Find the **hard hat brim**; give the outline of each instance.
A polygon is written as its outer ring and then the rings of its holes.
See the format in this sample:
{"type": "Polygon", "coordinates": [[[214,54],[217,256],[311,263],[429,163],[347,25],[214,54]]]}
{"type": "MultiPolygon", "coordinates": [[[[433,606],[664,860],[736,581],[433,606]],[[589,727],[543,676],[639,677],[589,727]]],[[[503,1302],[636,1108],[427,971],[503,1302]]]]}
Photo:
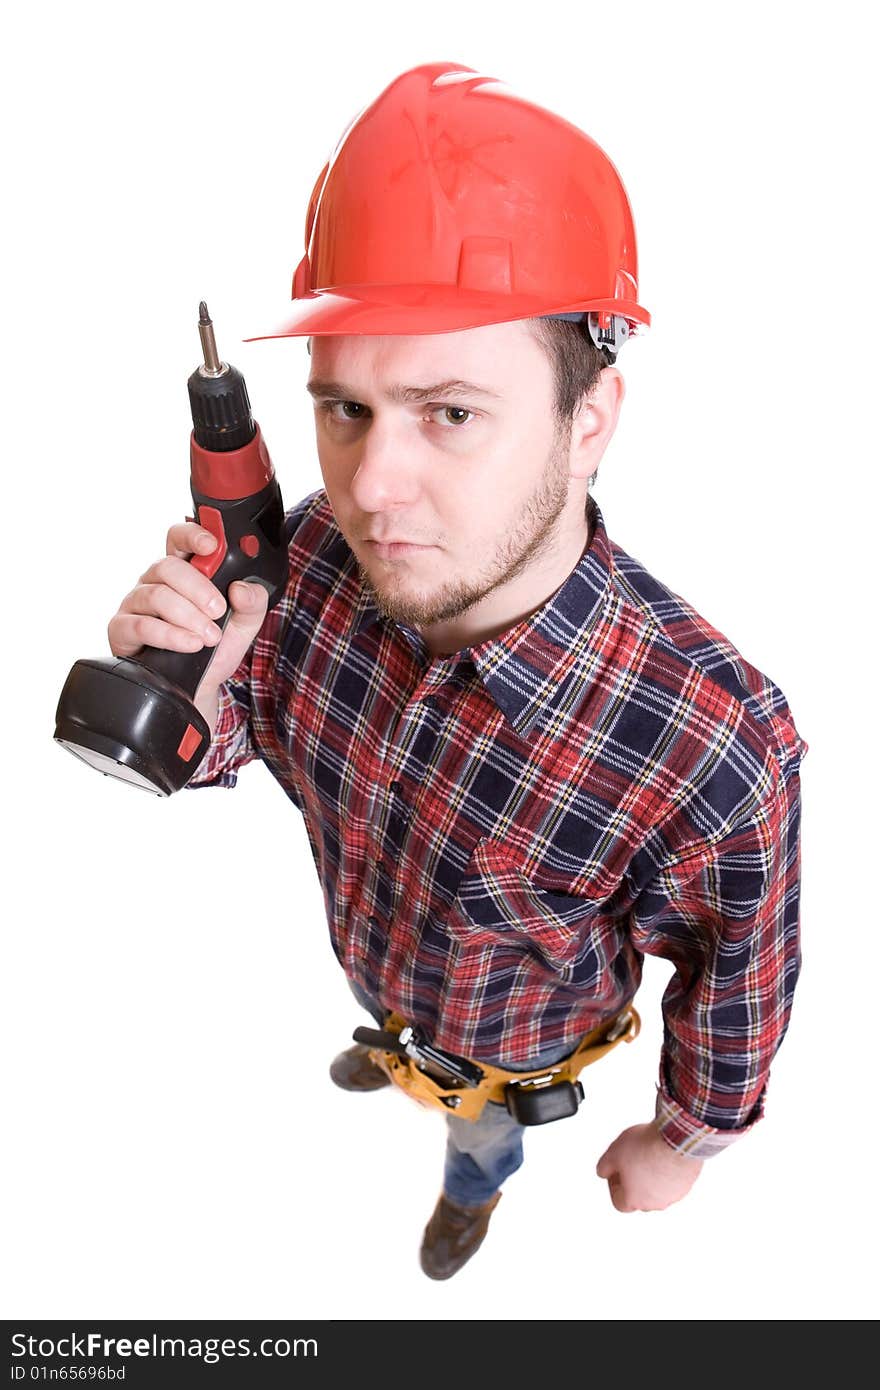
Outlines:
{"type": "Polygon", "coordinates": [[[629,321],[632,331],[650,326],[650,314],[634,301],[607,298],[557,304],[532,296],[461,289],[455,285],[417,285],[346,286],[345,291],[327,290],[314,292],[292,301],[286,313],[271,328],[242,340],[248,342],[284,337],[334,335],[416,335],[439,334],[551,314],[595,311],[621,315],[629,321]]]}

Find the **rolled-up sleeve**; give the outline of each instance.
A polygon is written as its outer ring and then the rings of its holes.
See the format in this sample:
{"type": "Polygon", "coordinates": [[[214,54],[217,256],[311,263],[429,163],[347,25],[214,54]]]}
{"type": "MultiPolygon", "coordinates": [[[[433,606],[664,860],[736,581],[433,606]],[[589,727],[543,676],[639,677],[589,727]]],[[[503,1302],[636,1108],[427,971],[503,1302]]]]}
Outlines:
{"type": "Polygon", "coordinates": [[[677,1151],[701,1158],[709,1157],[736,1141],[762,1117],[771,1062],[787,1030],[801,961],[799,917],[800,877],[800,780],[796,762],[782,774],[772,794],[744,821],[715,843],[663,870],[634,906],[631,927],[634,944],[645,953],[667,959],[676,967],[662,1000],[664,1035],[654,1118],[664,1139],[677,1151]]]}

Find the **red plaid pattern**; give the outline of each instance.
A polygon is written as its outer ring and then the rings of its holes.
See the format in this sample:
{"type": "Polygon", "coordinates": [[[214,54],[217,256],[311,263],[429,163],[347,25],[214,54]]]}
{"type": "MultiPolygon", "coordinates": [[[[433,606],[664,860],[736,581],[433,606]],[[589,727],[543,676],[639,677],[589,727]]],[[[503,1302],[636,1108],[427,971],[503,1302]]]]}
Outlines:
{"type": "Polygon", "coordinates": [[[781,689],[744,659],[726,638],[607,537],[601,510],[589,496],[590,539],[577,566],[542,608],[501,635],[447,657],[431,659],[417,630],[384,619],[360,585],[355,561],[321,488],[287,511],[291,582],[235,674],[222,689],[215,739],[188,787],[233,786],[243,764],[261,758],[303,815],[323,893],[334,950],[347,975],[450,1052],[505,1066],[526,1065],[538,1050],[570,1045],[634,997],[644,954],[661,956],[674,967],[663,1001],[664,1031],[657,1100],[661,1131],[672,1146],[704,1158],[739,1137],[761,1116],[771,1060],[787,1028],[799,963],[799,767],[806,750],[781,689]]]}

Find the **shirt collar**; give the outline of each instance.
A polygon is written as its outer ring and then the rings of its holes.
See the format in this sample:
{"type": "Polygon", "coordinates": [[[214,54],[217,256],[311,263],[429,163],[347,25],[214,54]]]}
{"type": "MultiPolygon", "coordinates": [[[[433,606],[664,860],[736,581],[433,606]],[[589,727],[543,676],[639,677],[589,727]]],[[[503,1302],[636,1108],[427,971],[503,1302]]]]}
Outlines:
{"type": "MultiPolygon", "coordinates": [[[[487,692],[519,736],[529,736],[537,727],[546,728],[557,710],[568,713],[583,686],[591,651],[590,638],[612,589],[614,566],[613,557],[601,510],[591,495],[586,498],[592,533],[579,561],[563,583],[540,608],[501,634],[462,651],[457,659],[471,659],[487,692]]],[[[384,618],[364,588],[360,585],[354,604],[351,632],[356,633],[384,618]]],[[[408,626],[392,623],[412,648],[425,650],[422,637],[408,626]]]]}

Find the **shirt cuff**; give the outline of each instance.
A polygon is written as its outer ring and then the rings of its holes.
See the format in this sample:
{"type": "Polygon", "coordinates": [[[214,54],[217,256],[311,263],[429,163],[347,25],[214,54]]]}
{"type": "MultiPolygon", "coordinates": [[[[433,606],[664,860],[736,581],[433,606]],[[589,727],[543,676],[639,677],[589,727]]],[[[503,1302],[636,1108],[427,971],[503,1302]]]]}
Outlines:
{"type": "Polygon", "coordinates": [[[190,781],[184,784],[184,788],[195,789],[220,786],[231,788],[237,785],[237,773],[226,771],[206,780],[198,781],[198,771],[190,781]]]}
{"type": "Polygon", "coordinates": [[[676,1151],[686,1156],[701,1159],[709,1158],[729,1147],[752,1129],[761,1115],[757,1115],[748,1126],[733,1130],[722,1130],[697,1120],[658,1085],[655,1109],[655,1124],[662,1137],[676,1151]]]}

